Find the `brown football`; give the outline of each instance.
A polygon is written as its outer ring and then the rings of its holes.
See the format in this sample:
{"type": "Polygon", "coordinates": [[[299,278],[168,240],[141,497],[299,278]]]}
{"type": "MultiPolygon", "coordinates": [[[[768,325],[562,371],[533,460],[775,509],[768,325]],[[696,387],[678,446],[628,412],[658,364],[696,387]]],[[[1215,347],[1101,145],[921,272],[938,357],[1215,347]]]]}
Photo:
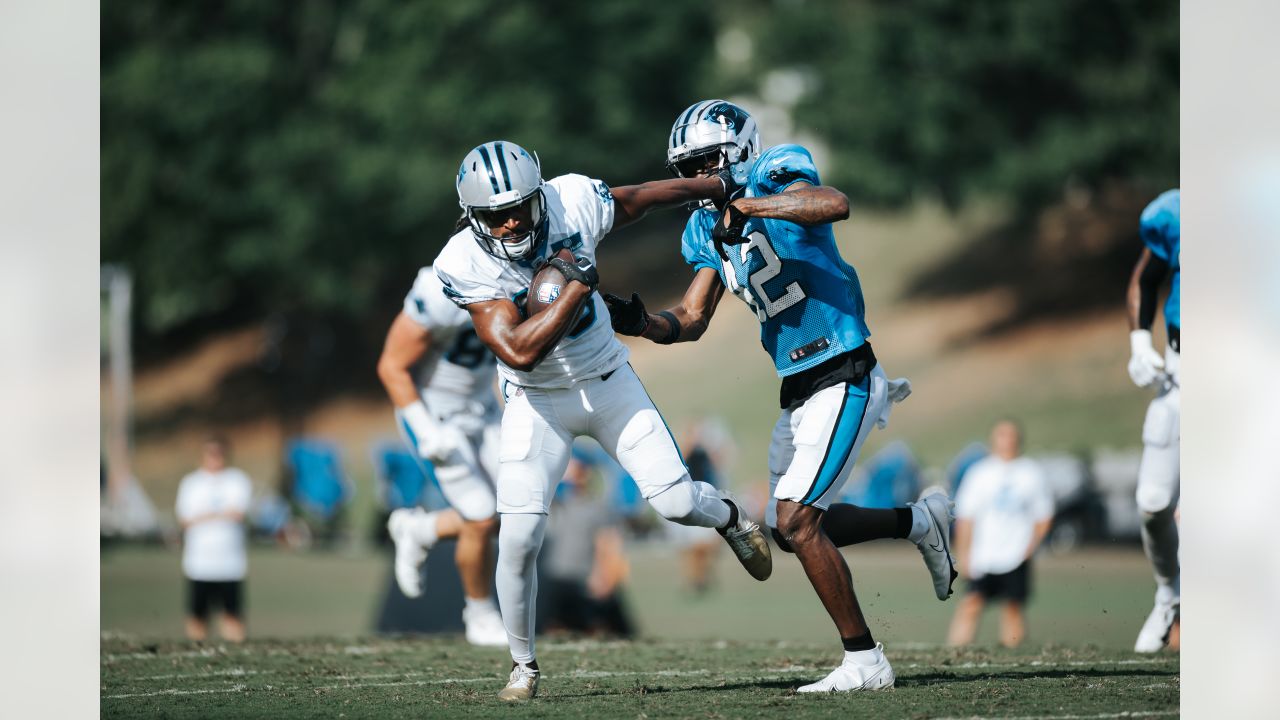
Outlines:
{"type": "MultiPolygon", "coordinates": [[[[566,284],[566,280],[562,273],[548,262],[535,274],[529,288],[525,303],[526,316],[532,316],[544,310],[554,302],[566,284]]],[[[555,256],[570,262],[574,262],[574,257],[571,251],[567,249],[561,249],[555,256]]]]}

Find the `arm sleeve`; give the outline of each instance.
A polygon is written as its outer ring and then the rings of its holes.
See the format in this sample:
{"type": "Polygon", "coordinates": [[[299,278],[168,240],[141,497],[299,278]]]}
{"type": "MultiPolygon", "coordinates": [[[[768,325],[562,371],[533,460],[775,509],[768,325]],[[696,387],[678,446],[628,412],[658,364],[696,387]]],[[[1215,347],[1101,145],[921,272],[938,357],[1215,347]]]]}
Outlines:
{"type": "Polygon", "coordinates": [[[818,172],[811,155],[807,149],[800,145],[776,145],[758,159],[752,171],[752,184],[757,196],[771,195],[783,192],[794,183],[802,181],[816,186],[821,184],[818,172]]]}
{"type": "Polygon", "coordinates": [[[682,235],[682,255],[685,261],[696,273],[703,268],[709,268],[719,271],[721,264],[720,259],[711,248],[709,239],[710,233],[704,221],[707,213],[700,211],[690,217],[682,235]]]}
{"type": "Polygon", "coordinates": [[[1054,501],[1050,487],[1043,471],[1038,464],[1031,464],[1030,473],[1034,481],[1035,491],[1033,495],[1031,509],[1033,517],[1038,521],[1049,519],[1054,515],[1054,501]]]}
{"type": "Polygon", "coordinates": [[[196,504],[196,498],[193,492],[193,487],[187,476],[181,481],[178,492],[175,507],[175,513],[179,521],[186,521],[200,514],[200,509],[196,504]]]}
{"type": "Polygon", "coordinates": [[[954,511],[957,519],[971,519],[978,513],[978,492],[977,487],[981,482],[980,474],[975,472],[975,468],[970,468],[965,474],[964,481],[957,492],[954,511]]]}

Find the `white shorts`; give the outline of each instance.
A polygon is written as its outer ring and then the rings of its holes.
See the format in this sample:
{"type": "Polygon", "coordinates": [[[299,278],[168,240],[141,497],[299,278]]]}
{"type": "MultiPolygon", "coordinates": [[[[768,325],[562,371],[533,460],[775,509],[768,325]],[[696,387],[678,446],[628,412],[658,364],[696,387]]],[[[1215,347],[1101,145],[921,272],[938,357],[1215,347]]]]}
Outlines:
{"type": "Polygon", "coordinates": [[[843,383],[818,391],[797,408],[783,411],[773,431],[769,453],[769,463],[771,496],[765,515],[765,523],[772,528],[777,528],[777,501],[787,500],[825,510],[840,493],[850,475],[861,448],[872,428],[888,407],[888,381],[878,364],[860,385],[843,383]]]}
{"type": "Polygon", "coordinates": [[[592,436],[634,479],[646,500],[687,477],[687,471],[669,429],[628,363],[603,377],[584,380],[564,389],[525,388],[503,383],[507,402],[502,420],[497,491],[497,512],[547,514],[555,491],[567,468],[575,436],[592,436]]]}
{"type": "MultiPolygon", "coordinates": [[[[500,412],[496,404],[488,408],[480,407],[464,398],[453,399],[436,394],[424,397],[424,404],[439,423],[454,426],[467,440],[451,454],[448,462],[434,463],[431,469],[446,500],[466,521],[478,521],[491,518],[496,512],[495,478],[497,473],[498,442],[500,433],[500,412]]],[[[426,472],[428,463],[422,459],[402,423],[399,429],[402,437],[426,472]]]]}
{"type": "Polygon", "coordinates": [[[1180,354],[1166,348],[1165,361],[1168,378],[1162,382],[1158,394],[1149,404],[1143,427],[1144,448],[1139,470],[1136,496],[1139,509],[1144,512],[1156,513],[1175,506],[1179,495],[1180,485],[1180,376],[1179,372],[1180,354]]]}

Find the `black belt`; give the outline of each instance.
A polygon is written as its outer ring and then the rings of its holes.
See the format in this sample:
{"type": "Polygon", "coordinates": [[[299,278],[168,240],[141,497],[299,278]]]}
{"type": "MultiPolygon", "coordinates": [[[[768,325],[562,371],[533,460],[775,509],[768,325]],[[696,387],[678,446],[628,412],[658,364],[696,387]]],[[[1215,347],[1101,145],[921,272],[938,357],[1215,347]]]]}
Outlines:
{"type": "Polygon", "coordinates": [[[790,376],[783,378],[780,392],[780,407],[785,410],[797,407],[813,395],[822,390],[843,383],[860,384],[876,366],[877,360],[868,341],[861,346],[825,361],[813,367],[790,376]]]}
{"type": "Polygon", "coordinates": [[[1169,345],[1174,351],[1180,353],[1180,328],[1176,325],[1169,324],[1166,328],[1169,345]]]}

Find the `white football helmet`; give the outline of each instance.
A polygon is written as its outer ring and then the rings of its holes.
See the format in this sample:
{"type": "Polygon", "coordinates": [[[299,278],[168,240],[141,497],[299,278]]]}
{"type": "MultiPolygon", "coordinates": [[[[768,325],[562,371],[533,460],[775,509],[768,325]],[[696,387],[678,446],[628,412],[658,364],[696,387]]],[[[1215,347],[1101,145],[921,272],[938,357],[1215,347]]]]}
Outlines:
{"type": "Polygon", "coordinates": [[[460,167],[456,182],[459,201],[477,241],[486,252],[500,259],[511,261],[530,259],[535,256],[545,238],[548,220],[539,159],[515,143],[504,141],[491,141],[474,148],[465,157],[460,167]],[[503,225],[516,208],[524,208],[532,224],[526,232],[501,238],[494,235],[494,230],[503,225]]]}
{"type": "Polygon", "coordinates": [[[703,170],[713,173],[728,167],[740,182],[745,182],[749,162],[758,157],[762,150],[756,121],[741,106],[719,99],[697,102],[679,115],[670,134],[667,155],[667,169],[678,177],[693,177],[703,170]]]}

